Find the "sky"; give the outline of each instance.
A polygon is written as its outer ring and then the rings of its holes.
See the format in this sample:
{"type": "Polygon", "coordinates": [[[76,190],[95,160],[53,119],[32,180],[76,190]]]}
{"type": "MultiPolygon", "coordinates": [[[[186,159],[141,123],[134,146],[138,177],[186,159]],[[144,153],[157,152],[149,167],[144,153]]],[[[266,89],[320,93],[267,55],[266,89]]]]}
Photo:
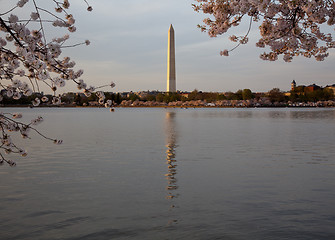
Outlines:
{"type": "MultiPolygon", "coordinates": [[[[215,38],[211,38],[197,28],[197,24],[201,24],[205,15],[195,12],[192,7],[193,0],[129,0],[115,1],[105,0],[89,1],[93,8],[92,12],[86,11],[85,2],[78,0],[71,0],[71,10],[76,20],[77,33],[71,35],[71,42],[81,42],[89,39],[92,45],[66,49],[65,54],[70,56],[76,61],[78,69],[84,69],[83,79],[90,85],[100,86],[112,81],[116,83],[115,92],[157,90],[166,91],[167,52],[168,34],[169,27],[172,23],[175,30],[177,89],[181,91],[192,91],[196,89],[202,91],[225,92],[248,88],[255,92],[265,92],[275,88],[279,88],[284,91],[290,90],[290,85],[293,79],[300,85],[316,84],[322,86],[335,84],[335,52],[331,51],[329,56],[323,63],[301,57],[296,58],[289,64],[280,59],[274,62],[263,61],[258,56],[265,51],[254,46],[258,38],[258,26],[253,24],[249,39],[249,43],[241,46],[231,53],[229,57],[220,56],[220,51],[235,46],[228,39],[230,34],[243,35],[247,32],[248,26],[247,22],[225,35],[215,38]]],[[[72,91],[76,89],[74,85],[68,84],[63,91],[72,91]]],[[[5,0],[0,0],[2,7],[5,0]]],[[[45,0],[40,2],[47,4],[45,0]]]]}

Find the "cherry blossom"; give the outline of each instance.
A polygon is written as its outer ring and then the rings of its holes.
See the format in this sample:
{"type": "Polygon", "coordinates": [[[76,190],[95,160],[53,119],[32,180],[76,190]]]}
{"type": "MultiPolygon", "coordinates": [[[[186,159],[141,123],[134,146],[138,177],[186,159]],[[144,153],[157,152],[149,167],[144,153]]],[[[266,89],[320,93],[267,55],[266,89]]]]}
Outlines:
{"type": "Polygon", "coordinates": [[[11,166],[15,166],[16,165],[14,161],[9,159],[5,158],[4,154],[8,155],[11,154],[18,154],[24,157],[27,156],[27,152],[23,149],[19,147],[12,141],[10,133],[15,132],[19,134],[24,138],[29,138],[29,133],[31,130],[37,133],[44,138],[52,141],[59,144],[62,142],[61,140],[53,139],[47,137],[41,133],[34,127],[42,122],[43,118],[40,116],[34,119],[29,123],[23,123],[16,120],[22,118],[22,113],[6,113],[0,112],[0,125],[2,129],[0,136],[0,165],[6,162],[11,166]]]}
{"type": "MultiPolygon", "coordinates": [[[[8,9],[2,9],[0,13],[0,105],[4,98],[10,98],[17,100],[24,96],[32,96],[33,93],[40,93],[32,102],[32,106],[36,107],[45,102],[57,105],[61,104],[61,99],[57,92],[58,89],[63,87],[68,83],[73,83],[88,96],[99,87],[88,87],[82,78],[84,71],[75,69],[76,62],[67,56],[63,56],[65,48],[74,47],[82,45],[90,45],[90,41],[86,40],[80,43],[72,44],[67,44],[71,33],[77,30],[75,25],[76,19],[69,11],[71,5],[69,0],[49,0],[52,7],[48,9],[41,8],[38,3],[43,0],[28,0],[8,1],[13,6],[8,9]],[[48,42],[47,31],[51,27],[55,27],[60,35],[48,42]],[[40,88],[41,84],[45,86],[49,89],[53,96],[49,98],[41,94],[40,88]],[[28,16],[22,17],[18,15],[20,8],[25,8],[32,11],[28,16]],[[57,28],[64,29],[61,31],[57,28]]],[[[20,122],[18,119],[22,118],[22,113],[6,113],[0,112],[0,164],[7,163],[11,166],[15,165],[14,161],[7,158],[4,154],[17,154],[21,156],[26,156],[27,152],[23,149],[19,147],[12,141],[11,134],[15,133],[19,134],[24,138],[28,138],[31,131],[38,133],[40,136],[57,144],[61,144],[63,140],[53,139],[48,137],[39,132],[35,126],[41,123],[44,119],[40,116],[27,123],[20,122]]],[[[112,103],[108,101],[105,104],[105,97],[103,92],[99,92],[99,103],[107,107],[111,107],[112,103]]],[[[86,0],[82,0],[87,4],[87,10],[92,12],[92,8],[86,0]]],[[[114,83],[107,85],[114,88],[114,83]]]]}
{"type": "MultiPolygon", "coordinates": [[[[324,32],[333,30],[329,28],[335,24],[335,4],[333,0],[248,0],[194,0],[199,3],[193,5],[194,10],[211,16],[203,20],[204,24],[198,27],[203,31],[208,32],[209,36],[214,37],[224,34],[231,28],[240,25],[243,19],[250,18],[250,26],[245,36],[229,36],[230,40],[239,44],[237,45],[248,43],[247,37],[253,22],[259,22],[260,37],[255,46],[262,48],[268,47],[270,49],[259,56],[262,60],[276,61],[279,55],[283,56],[284,61],[289,62],[296,56],[303,56],[309,58],[313,57],[318,61],[323,61],[329,54],[329,49],[334,48],[335,44],[331,33],[324,32]]],[[[221,55],[228,56],[229,52],[235,49],[221,51],[221,55]]]]}

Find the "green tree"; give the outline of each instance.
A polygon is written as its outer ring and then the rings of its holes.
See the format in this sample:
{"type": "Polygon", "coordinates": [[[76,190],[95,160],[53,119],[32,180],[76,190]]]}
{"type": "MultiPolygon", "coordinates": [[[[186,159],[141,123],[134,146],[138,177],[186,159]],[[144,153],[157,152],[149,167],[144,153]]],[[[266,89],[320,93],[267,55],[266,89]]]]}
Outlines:
{"type": "Polygon", "coordinates": [[[235,93],[235,100],[242,100],[243,98],[243,92],[241,89],[239,90],[235,93]]]}
{"type": "Polygon", "coordinates": [[[217,100],[226,100],[227,99],[225,95],[223,94],[218,94],[217,96],[217,100]]]}
{"type": "Polygon", "coordinates": [[[177,93],[168,93],[164,95],[163,100],[163,101],[167,103],[176,101],[180,101],[181,100],[181,96],[177,93]]]}
{"type": "Polygon", "coordinates": [[[156,101],[159,102],[163,102],[164,98],[164,95],[161,93],[160,93],[156,95],[156,101]]]}
{"type": "Polygon", "coordinates": [[[74,99],[74,100],[76,104],[76,105],[81,106],[81,97],[79,93],[77,93],[74,99]]]}
{"type": "Polygon", "coordinates": [[[133,102],[137,100],[140,100],[140,97],[137,95],[133,93],[131,93],[129,97],[129,101],[130,100],[133,102]]]}
{"type": "Polygon", "coordinates": [[[154,95],[150,94],[148,94],[145,99],[147,101],[155,101],[156,97],[154,95]]]}
{"type": "Polygon", "coordinates": [[[232,92],[230,91],[226,93],[226,99],[229,100],[234,100],[235,96],[236,95],[232,92]]]}
{"type": "Polygon", "coordinates": [[[244,89],[242,92],[242,96],[243,100],[248,100],[252,98],[252,91],[249,89],[244,89]]]}
{"type": "MultiPolygon", "coordinates": [[[[97,101],[98,99],[95,93],[93,93],[88,97],[88,101],[91,101],[89,102],[93,101],[97,101]]],[[[109,96],[106,96],[107,99],[109,96]]]]}
{"type": "Polygon", "coordinates": [[[196,89],[194,89],[188,96],[188,100],[198,100],[199,98],[199,91],[196,89]]]}
{"type": "Polygon", "coordinates": [[[269,99],[272,103],[277,102],[283,102],[285,100],[285,96],[283,92],[278,88],[274,88],[268,92],[268,95],[269,99]]]}
{"type": "Polygon", "coordinates": [[[324,99],[322,100],[330,100],[334,99],[335,95],[334,97],[334,93],[333,90],[326,88],[324,88],[323,91],[323,97],[324,99]]]}
{"type": "Polygon", "coordinates": [[[123,100],[121,95],[119,94],[121,93],[117,93],[115,99],[116,104],[120,104],[122,101],[123,100]]]}

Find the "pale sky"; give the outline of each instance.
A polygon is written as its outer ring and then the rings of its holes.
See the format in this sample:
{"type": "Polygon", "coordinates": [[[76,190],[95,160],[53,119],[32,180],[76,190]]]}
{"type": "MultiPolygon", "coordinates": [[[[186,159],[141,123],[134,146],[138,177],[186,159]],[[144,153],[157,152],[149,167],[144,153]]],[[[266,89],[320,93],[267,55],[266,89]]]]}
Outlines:
{"type": "MultiPolygon", "coordinates": [[[[166,91],[166,73],[168,30],[171,23],[175,30],[176,54],[177,89],[183,91],[191,91],[195,89],[206,91],[224,92],[247,88],[255,92],[272,90],[275,86],[285,91],[289,90],[293,79],[299,84],[308,85],[314,83],[322,86],[335,84],[335,51],[331,52],[329,57],[323,63],[301,57],[296,58],[290,63],[285,63],[281,58],[275,62],[269,62],[261,60],[258,55],[265,51],[255,47],[255,43],[258,39],[258,26],[254,24],[249,39],[249,43],[238,48],[227,57],[220,56],[219,51],[235,46],[227,39],[230,34],[245,34],[248,28],[247,24],[243,25],[223,36],[211,38],[197,28],[197,24],[202,24],[203,15],[193,11],[191,4],[197,2],[193,0],[127,0],[117,1],[103,0],[89,1],[93,8],[93,12],[87,12],[85,3],[79,0],[71,0],[71,11],[76,19],[77,32],[71,36],[71,41],[78,42],[88,39],[92,42],[90,46],[82,46],[65,51],[70,56],[77,62],[77,68],[83,68],[85,72],[83,78],[90,85],[100,85],[113,81],[117,84],[113,91],[117,92],[130,91],[155,90],[166,91]]],[[[76,90],[69,83],[65,91],[76,90]]]]}

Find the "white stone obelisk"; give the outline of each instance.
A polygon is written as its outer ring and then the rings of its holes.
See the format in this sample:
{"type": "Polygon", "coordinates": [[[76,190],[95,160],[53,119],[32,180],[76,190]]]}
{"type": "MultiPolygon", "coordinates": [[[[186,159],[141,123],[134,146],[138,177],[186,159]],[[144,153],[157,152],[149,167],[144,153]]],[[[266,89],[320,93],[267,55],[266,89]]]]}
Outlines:
{"type": "Polygon", "coordinates": [[[171,24],[169,29],[168,36],[168,44],[167,63],[167,92],[176,92],[176,77],[175,58],[175,47],[174,30],[172,24],[171,24]]]}

